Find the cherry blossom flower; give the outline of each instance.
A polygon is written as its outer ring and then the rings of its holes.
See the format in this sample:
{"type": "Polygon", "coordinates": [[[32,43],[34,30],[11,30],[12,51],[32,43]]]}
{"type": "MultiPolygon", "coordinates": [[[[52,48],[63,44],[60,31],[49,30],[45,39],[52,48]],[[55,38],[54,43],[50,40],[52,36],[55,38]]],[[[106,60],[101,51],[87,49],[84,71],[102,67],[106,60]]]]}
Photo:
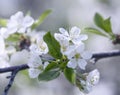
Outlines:
{"type": "Polygon", "coordinates": [[[43,37],[45,33],[41,33],[38,35],[37,36],[35,39],[36,39],[36,43],[33,43],[30,47],[30,51],[34,53],[36,53],[40,55],[43,54],[47,54],[48,52],[48,47],[46,43],[44,42],[43,37]]]}
{"type": "Polygon", "coordinates": [[[96,69],[92,71],[86,76],[86,80],[80,80],[81,84],[83,87],[83,88],[82,92],[87,93],[89,93],[96,84],[98,83],[100,78],[100,74],[98,70],[96,69]]]}
{"type": "Polygon", "coordinates": [[[98,70],[96,69],[92,71],[88,74],[87,78],[87,82],[88,82],[92,85],[94,86],[95,85],[99,82],[100,74],[98,70]]]}
{"type": "Polygon", "coordinates": [[[30,78],[35,78],[40,74],[41,70],[38,68],[43,65],[42,62],[42,61],[39,55],[37,54],[31,54],[31,55],[28,62],[28,66],[30,67],[28,71],[29,73],[30,78]]]}
{"type": "Polygon", "coordinates": [[[18,11],[20,12],[18,12],[14,15],[10,17],[10,20],[8,20],[7,27],[9,31],[9,34],[12,34],[16,32],[20,33],[24,33],[28,30],[26,29],[32,26],[31,25],[34,23],[34,19],[30,16],[28,15],[24,16],[22,12],[18,11]]]}
{"type": "Polygon", "coordinates": [[[59,43],[61,47],[61,51],[64,55],[65,53],[66,52],[68,47],[69,47],[69,42],[65,36],[61,34],[55,33],[54,36],[55,38],[59,43]]]}
{"type": "Polygon", "coordinates": [[[60,33],[58,34],[62,33],[60,34],[62,35],[69,41],[73,42],[74,44],[78,44],[82,42],[83,40],[87,40],[88,38],[88,36],[83,34],[79,34],[81,33],[81,31],[78,27],[74,26],[74,28],[73,26],[69,32],[63,28],[61,28],[59,29],[60,33]]]}
{"type": "Polygon", "coordinates": [[[88,51],[85,51],[84,48],[85,48],[83,43],[82,43],[78,45],[74,45],[70,47],[66,53],[67,58],[68,56],[69,61],[67,65],[69,67],[75,69],[78,65],[81,69],[85,70],[85,66],[87,65],[87,60],[91,59],[92,55],[93,54],[88,51]]]}
{"type": "Polygon", "coordinates": [[[34,54],[32,53],[30,57],[28,62],[29,70],[28,70],[30,78],[34,78],[38,77],[39,74],[46,68],[49,63],[50,62],[44,62],[43,64],[43,62],[39,55],[35,53],[34,54]]]}

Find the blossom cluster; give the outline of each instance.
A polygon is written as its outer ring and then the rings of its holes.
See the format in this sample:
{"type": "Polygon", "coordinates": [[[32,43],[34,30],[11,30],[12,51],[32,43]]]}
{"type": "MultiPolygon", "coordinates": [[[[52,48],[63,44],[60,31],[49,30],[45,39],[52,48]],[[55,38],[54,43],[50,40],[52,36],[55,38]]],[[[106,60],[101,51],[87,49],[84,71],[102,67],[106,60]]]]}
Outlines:
{"type": "Polygon", "coordinates": [[[5,27],[1,27],[0,30],[0,43],[1,45],[0,50],[1,48],[0,55],[0,59],[2,63],[3,61],[3,67],[17,64],[23,64],[28,63],[29,68],[30,66],[29,73],[29,74],[31,78],[35,78],[39,75],[41,70],[43,70],[44,67],[45,69],[45,65],[49,63],[47,61],[43,66],[43,62],[41,58],[39,57],[40,55],[48,53],[48,48],[46,44],[43,40],[44,32],[41,33],[36,31],[37,30],[32,30],[31,27],[35,22],[35,21],[32,17],[28,15],[24,16],[22,12],[17,12],[17,13],[11,16],[10,19],[8,19],[5,27]],[[18,42],[13,41],[11,42],[10,43],[9,38],[12,38],[12,36],[16,36],[17,34],[18,40],[19,38],[18,42]],[[37,69],[40,67],[41,67],[41,69],[37,69]]]}
{"type": "MultiPolygon", "coordinates": [[[[23,64],[28,63],[29,69],[28,71],[31,78],[36,78],[45,70],[48,65],[52,63],[52,60],[49,61],[48,59],[42,58],[42,55],[49,55],[50,50],[47,44],[43,39],[46,33],[45,31],[41,32],[34,29],[32,29],[32,27],[36,22],[38,20],[34,20],[31,16],[27,15],[24,16],[22,12],[17,12],[17,13],[10,17],[11,18],[5,21],[7,22],[5,26],[0,28],[0,64],[2,64],[1,67],[3,64],[3,67],[18,64],[23,64]]],[[[84,41],[88,39],[88,36],[84,34],[80,34],[81,32],[81,30],[77,27],[75,26],[71,28],[69,32],[63,28],[59,28],[59,32],[61,33],[55,33],[54,36],[55,40],[59,43],[60,47],[60,52],[62,55],[62,57],[66,58],[66,60],[67,64],[62,69],[63,71],[66,67],[72,69],[73,71],[77,68],[84,70],[86,69],[86,66],[88,62],[92,57],[92,53],[89,51],[85,50],[85,45],[84,41]]],[[[82,77],[79,78],[79,82],[77,78],[76,80],[76,84],[79,88],[82,87],[81,91],[87,93],[91,91],[92,87],[98,83],[100,75],[97,69],[96,69],[87,74],[82,74],[82,77]]],[[[63,58],[60,58],[58,63],[58,59],[53,60],[55,63],[59,65],[59,62],[63,62],[60,60],[63,58]]]]}
{"type": "Polygon", "coordinates": [[[80,35],[80,31],[81,32],[79,28],[77,27],[72,27],[70,31],[69,30],[69,34],[64,28],[61,28],[59,29],[60,33],[55,33],[55,35],[54,35],[57,41],[60,43],[61,47],[61,52],[65,55],[66,55],[69,60],[68,64],[67,65],[68,67],[73,68],[73,69],[77,67],[77,64],[81,69],[85,70],[85,66],[87,65],[87,61],[85,61],[91,59],[92,55],[93,54],[87,51],[85,51],[85,44],[82,42],[85,40],[87,40],[88,36],[83,34],[80,35]]]}

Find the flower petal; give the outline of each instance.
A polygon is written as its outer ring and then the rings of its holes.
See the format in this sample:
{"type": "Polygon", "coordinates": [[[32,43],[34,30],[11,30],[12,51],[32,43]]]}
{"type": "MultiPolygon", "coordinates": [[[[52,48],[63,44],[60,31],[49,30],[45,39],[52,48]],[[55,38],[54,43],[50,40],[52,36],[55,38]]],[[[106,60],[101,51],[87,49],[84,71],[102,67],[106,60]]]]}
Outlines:
{"type": "Polygon", "coordinates": [[[60,33],[61,33],[65,36],[69,36],[68,32],[63,28],[59,28],[60,33]]]}
{"type": "Polygon", "coordinates": [[[75,51],[76,53],[80,53],[81,54],[84,50],[85,46],[84,43],[80,43],[80,44],[75,45],[75,51]]]}
{"type": "Polygon", "coordinates": [[[75,44],[78,44],[82,42],[83,40],[87,40],[88,38],[88,36],[84,34],[83,34],[79,35],[79,36],[74,38],[73,40],[72,38],[72,42],[75,44]]]}
{"type": "Polygon", "coordinates": [[[25,16],[24,21],[23,19],[23,24],[22,25],[26,27],[30,27],[34,22],[34,19],[33,18],[29,16],[25,16]]]}
{"type": "Polygon", "coordinates": [[[83,59],[78,59],[78,65],[81,69],[85,70],[85,68],[87,64],[87,62],[83,59]]]}
{"type": "Polygon", "coordinates": [[[37,78],[38,76],[38,75],[42,72],[38,69],[31,68],[28,70],[30,78],[37,78]]]}
{"type": "Polygon", "coordinates": [[[76,26],[72,27],[69,33],[70,33],[70,37],[75,38],[77,38],[80,34],[81,30],[77,27],[76,26]]]}
{"type": "Polygon", "coordinates": [[[75,59],[72,59],[68,62],[67,67],[75,69],[77,65],[77,63],[75,59]]]}
{"type": "Polygon", "coordinates": [[[28,62],[28,66],[34,68],[36,68],[42,65],[42,61],[39,55],[37,54],[32,54],[30,57],[29,61],[28,62]]]}
{"type": "Polygon", "coordinates": [[[2,36],[0,36],[0,55],[4,54],[5,46],[4,40],[2,36]]]}
{"type": "Polygon", "coordinates": [[[85,52],[81,53],[81,57],[84,59],[91,59],[92,57],[92,53],[88,51],[83,51],[85,52]]]}

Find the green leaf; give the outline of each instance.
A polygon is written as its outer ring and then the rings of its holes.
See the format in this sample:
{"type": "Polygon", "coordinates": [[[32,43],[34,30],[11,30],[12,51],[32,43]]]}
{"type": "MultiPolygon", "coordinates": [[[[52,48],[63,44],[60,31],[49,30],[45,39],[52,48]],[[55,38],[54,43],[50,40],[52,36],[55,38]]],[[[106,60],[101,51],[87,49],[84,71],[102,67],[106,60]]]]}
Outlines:
{"type": "Polygon", "coordinates": [[[7,20],[5,19],[0,18],[0,26],[5,27],[7,23],[7,20]]]}
{"type": "Polygon", "coordinates": [[[94,17],[94,21],[97,26],[102,29],[106,32],[108,33],[112,33],[111,22],[110,21],[110,17],[106,19],[105,19],[98,13],[96,13],[94,17]]]}
{"type": "Polygon", "coordinates": [[[76,75],[73,69],[69,68],[66,67],[64,70],[64,74],[66,78],[70,83],[75,84],[76,79],[76,75]]]}
{"type": "Polygon", "coordinates": [[[94,21],[97,26],[103,29],[104,29],[103,21],[104,23],[104,21],[102,16],[98,13],[96,13],[94,17],[94,21]]]}
{"type": "Polygon", "coordinates": [[[45,69],[44,71],[46,71],[44,72],[48,71],[59,68],[58,64],[54,62],[53,62],[49,64],[48,65],[45,69]]]}
{"type": "Polygon", "coordinates": [[[41,25],[41,24],[52,11],[50,10],[46,10],[46,11],[42,13],[36,22],[32,25],[31,29],[34,29],[40,25],[41,25]]]}
{"type": "Polygon", "coordinates": [[[94,28],[88,27],[89,28],[85,28],[84,31],[87,32],[93,33],[101,36],[107,37],[108,36],[104,33],[103,33],[100,31],[94,28]]]}
{"type": "Polygon", "coordinates": [[[59,59],[63,56],[62,55],[60,51],[60,45],[57,41],[50,33],[51,32],[49,32],[45,34],[43,38],[45,42],[46,42],[49,49],[49,54],[55,58],[59,59]]]}
{"type": "Polygon", "coordinates": [[[44,72],[40,74],[39,73],[38,80],[41,81],[49,81],[57,78],[60,74],[60,72],[56,70],[54,71],[52,71],[44,72]]]}
{"type": "Polygon", "coordinates": [[[111,25],[110,18],[110,16],[108,19],[104,20],[104,25],[106,32],[112,33],[111,25]]]}

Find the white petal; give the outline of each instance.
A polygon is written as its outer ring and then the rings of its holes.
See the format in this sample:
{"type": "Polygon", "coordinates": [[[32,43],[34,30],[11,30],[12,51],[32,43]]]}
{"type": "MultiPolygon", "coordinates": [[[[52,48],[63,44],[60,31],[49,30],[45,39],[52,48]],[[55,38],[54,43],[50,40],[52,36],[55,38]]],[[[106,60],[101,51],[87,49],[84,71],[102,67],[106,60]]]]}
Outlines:
{"type": "Polygon", "coordinates": [[[44,69],[48,66],[49,62],[45,62],[43,67],[44,69]]]}
{"type": "Polygon", "coordinates": [[[76,43],[75,48],[76,53],[80,53],[80,54],[84,51],[85,45],[82,43],[78,44],[77,45],[76,43]]]}
{"type": "Polygon", "coordinates": [[[54,36],[57,41],[61,44],[63,44],[65,41],[67,45],[69,43],[69,39],[65,36],[61,34],[57,33],[55,33],[54,36]]]}
{"type": "Polygon", "coordinates": [[[23,26],[28,27],[29,27],[34,23],[34,19],[33,18],[29,16],[25,16],[24,20],[23,21],[23,26]]]}
{"type": "Polygon", "coordinates": [[[92,53],[88,51],[83,51],[85,52],[81,53],[81,57],[84,59],[91,59],[92,57],[92,53]]]}
{"type": "Polygon", "coordinates": [[[41,37],[37,39],[36,40],[37,44],[40,51],[40,54],[47,54],[48,52],[48,47],[46,43],[44,41],[42,37],[41,37]]]}
{"type": "Polygon", "coordinates": [[[72,39],[72,41],[74,44],[78,44],[82,42],[83,40],[87,40],[88,38],[88,36],[83,34],[81,35],[77,36],[79,37],[74,36],[76,37],[72,39]]]}
{"type": "Polygon", "coordinates": [[[77,63],[75,59],[72,59],[68,62],[67,67],[75,69],[77,65],[77,63]]]}
{"type": "Polygon", "coordinates": [[[16,52],[16,48],[14,46],[10,46],[6,48],[6,50],[7,54],[12,54],[16,52]]]}
{"type": "Polygon", "coordinates": [[[63,28],[59,28],[60,33],[61,33],[65,36],[69,36],[68,32],[63,28]]]}
{"type": "Polygon", "coordinates": [[[22,21],[24,16],[23,17],[23,12],[20,11],[15,14],[11,16],[10,20],[16,20],[21,22],[22,21]]]}
{"type": "Polygon", "coordinates": [[[26,64],[28,61],[29,56],[29,52],[26,50],[22,50],[24,51],[19,51],[14,53],[13,55],[12,53],[10,60],[10,64],[13,65],[26,64]]]}
{"type": "Polygon", "coordinates": [[[38,76],[41,72],[40,70],[32,68],[31,68],[28,70],[30,78],[37,78],[38,76]]]}
{"type": "Polygon", "coordinates": [[[38,67],[42,65],[42,61],[39,55],[37,54],[32,54],[30,57],[29,61],[28,62],[28,66],[34,68],[38,67]]]}
{"type": "Polygon", "coordinates": [[[69,59],[70,59],[75,56],[76,52],[75,51],[75,45],[70,45],[70,47],[69,45],[64,53],[67,57],[69,59]]]}
{"type": "Polygon", "coordinates": [[[4,54],[5,47],[5,43],[3,38],[4,37],[0,36],[0,55],[4,54]]]}
{"type": "Polygon", "coordinates": [[[69,32],[71,37],[75,38],[79,36],[81,31],[78,27],[74,26],[76,27],[72,27],[70,31],[71,32],[69,32]]]}
{"type": "Polygon", "coordinates": [[[9,35],[8,32],[7,28],[1,28],[0,31],[0,35],[4,38],[8,38],[9,35]]]}
{"type": "Polygon", "coordinates": [[[35,54],[33,53],[40,54],[40,50],[38,46],[36,44],[32,44],[29,48],[31,53],[32,53],[35,54]]]}
{"type": "Polygon", "coordinates": [[[25,33],[26,31],[26,27],[22,27],[16,32],[21,33],[25,33]]]}
{"type": "Polygon", "coordinates": [[[84,88],[83,92],[87,94],[91,91],[92,91],[93,86],[91,85],[90,85],[87,81],[85,86],[83,86],[84,88]]]}
{"type": "Polygon", "coordinates": [[[87,81],[92,85],[96,85],[99,81],[100,75],[99,71],[96,69],[92,71],[88,74],[87,79],[87,81]]]}
{"type": "Polygon", "coordinates": [[[87,64],[87,62],[83,59],[78,59],[78,65],[81,69],[85,70],[85,68],[87,64]]]}
{"type": "Polygon", "coordinates": [[[89,37],[85,34],[81,34],[79,37],[79,40],[87,40],[88,38],[89,37]]]}

